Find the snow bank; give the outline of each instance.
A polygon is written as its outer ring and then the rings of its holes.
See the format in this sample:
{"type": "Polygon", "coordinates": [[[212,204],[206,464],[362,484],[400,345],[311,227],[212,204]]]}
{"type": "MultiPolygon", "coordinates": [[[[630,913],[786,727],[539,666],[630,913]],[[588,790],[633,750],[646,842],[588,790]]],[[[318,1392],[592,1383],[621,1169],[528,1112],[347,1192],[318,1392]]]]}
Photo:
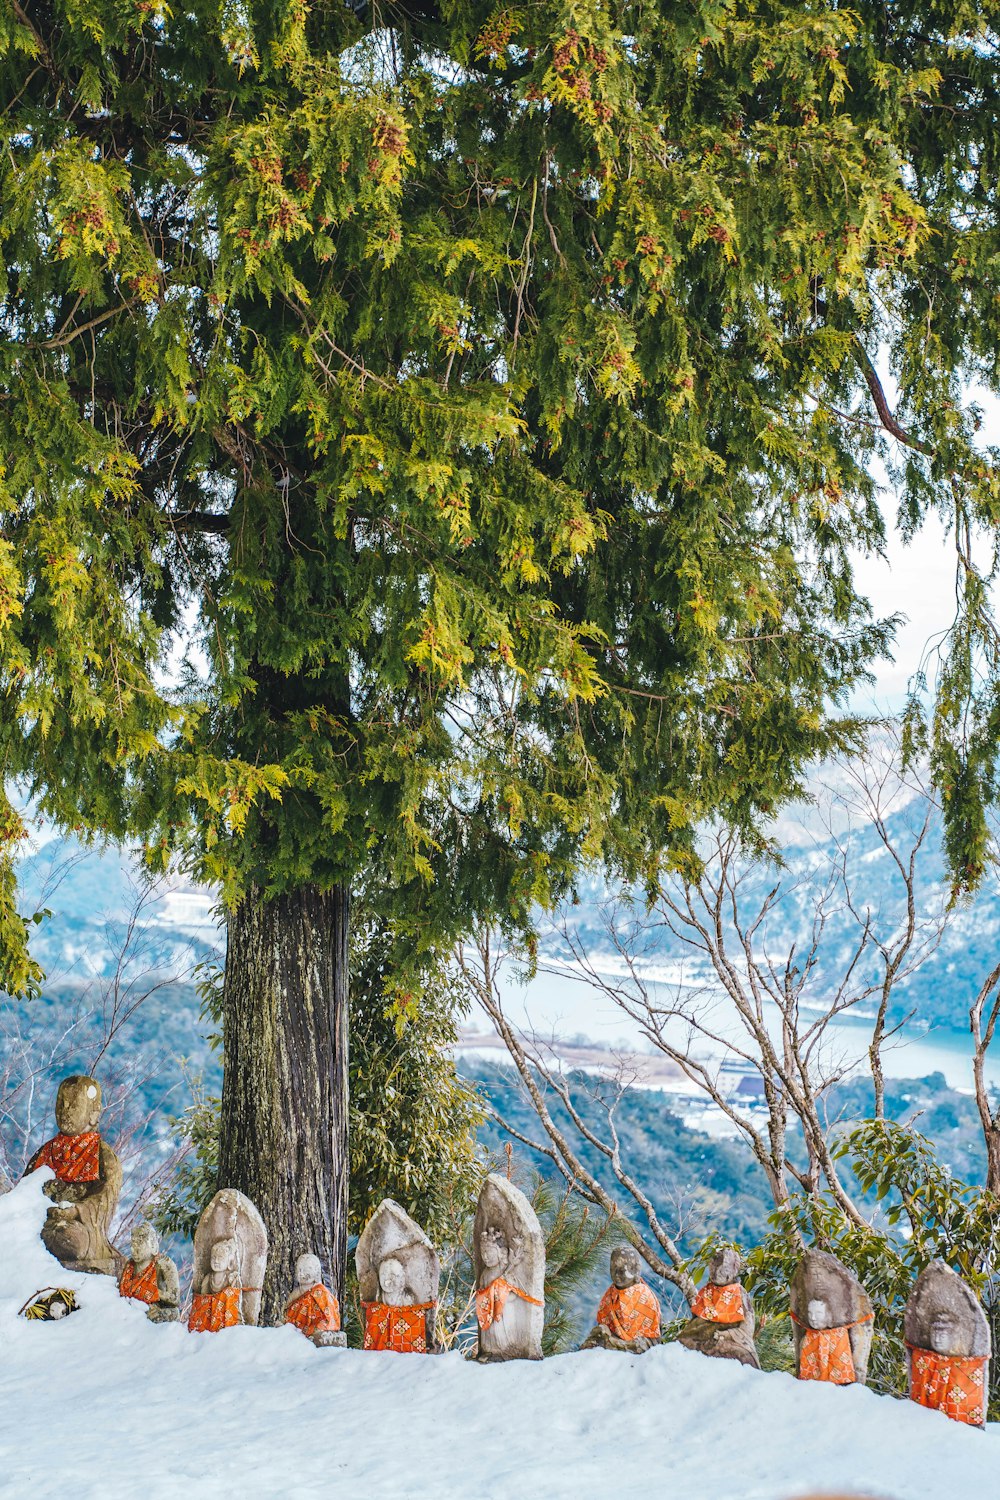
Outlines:
{"type": "Polygon", "coordinates": [[[37,1237],[46,1206],[40,1171],[0,1200],[0,1495],[25,1500],[72,1496],[74,1500],[236,1500],[300,1500],[321,1496],[349,1500],[605,1500],[661,1495],[673,1500],[775,1500],[841,1488],[883,1500],[976,1500],[996,1496],[1000,1466],[1000,1425],[981,1435],[933,1413],[856,1388],[834,1389],[752,1372],[669,1345],[636,1359],[598,1350],[531,1363],[479,1368],[454,1354],[435,1358],[316,1349],[294,1329],[238,1329],[192,1336],[179,1325],[149,1325],[140,1307],[120,1300],[110,1279],[69,1274],[50,1258],[37,1237]],[[57,1323],[30,1322],[16,1315],[30,1294],[46,1285],[73,1285],[82,1310],[57,1323]]]}

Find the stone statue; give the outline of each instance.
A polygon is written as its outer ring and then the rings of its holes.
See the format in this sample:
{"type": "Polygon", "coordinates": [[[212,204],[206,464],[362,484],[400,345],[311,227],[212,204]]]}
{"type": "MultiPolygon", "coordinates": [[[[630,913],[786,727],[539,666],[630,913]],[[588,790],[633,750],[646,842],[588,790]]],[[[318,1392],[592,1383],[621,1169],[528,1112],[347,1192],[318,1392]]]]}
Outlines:
{"type": "Polygon", "coordinates": [[[790,1285],[790,1307],[798,1378],[844,1385],[854,1383],[865,1384],[873,1333],[873,1312],[871,1302],[857,1277],[833,1254],[813,1249],[807,1251],[799,1263],[790,1285]]]}
{"type": "Polygon", "coordinates": [[[395,1201],[387,1199],[380,1204],[360,1235],[355,1253],[360,1294],[365,1317],[364,1349],[424,1353],[436,1351],[435,1329],[440,1273],[439,1259],[427,1235],[395,1201]]]}
{"type": "Polygon", "coordinates": [[[756,1369],[761,1368],[754,1341],[755,1321],[752,1299],[741,1282],[743,1267],[739,1254],[729,1246],[716,1252],[709,1265],[707,1282],[696,1295],[692,1304],[692,1317],[684,1326],[678,1340],[683,1346],[712,1357],[731,1359],[756,1369]]]}
{"type": "Polygon", "coordinates": [[[43,1145],[30,1160],[26,1172],[49,1166],[56,1174],[55,1180],[45,1183],[44,1192],[54,1205],[47,1213],[41,1236],[46,1247],[67,1269],[115,1276],[119,1261],[107,1235],[117,1205],[122,1185],[122,1169],[116,1154],[101,1138],[98,1129],[102,1106],[101,1087],[95,1079],[84,1075],[74,1075],[61,1080],[54,1109],[59,1133],[43,1145]]]}
{"type": "Polygon", "coordinates": [[[167,1256],[159,1253],[159,1237],[150,1223],[141,1223],[132,1230],[131,1239],[132,1257],[124,1263],[119,1280],[119,1295],[147,1304],[147,1319],[154,1322],[170,1322],[179,1320],[179,1279],[176,1264],[167,1256]]]}
{"type": "Polygon", "coordinates": [[[612,1251],[610,1259],[611,1286],[604,1293],[598,1306],[596,1323],[581,1346],[584,1350],[598,1347],[625,1352],[643,1353],[661,1338],[659,1299],[642,1279],[642,1264],[636,1250],[630,1246],[620,1246],[612,1251]]]}
{"type": "Polygon", "coordinates": [[[297,1327],[318,1347],[345,1347],[346,1337],[342,1331],[338,1298],[323,1284],[320,1260],[313,1254],[303,1254],[297,1258],[295,1268],[296,1285],[286,1302],[284,1321],[297,1327]]]}
{"type": "Polygon", "coordinates": [[[904,1336],[906,1342],[910,1398],[919,1404],[937,1410],[958,1421],[980,1427],[986,1424],[991,1346],[989,1323],[972,1289],[942,1260],[933,1260],[915,1281],[904,1312],[904,1336]]]}
{"type": "Polygon", "coordinates": [[[256,1325],[258,1321],[268,1246],[266,1229],[259,1213],[251,1201],[238,1190],[228,1188],[218,1191],[202,1214],[194,1235],[194,1261],[193,1300],[188,1326],[193,1331],[216,1331],[238,1324],[256,1325]]]}
{"type": "Polygon", "coordinates": [[[487,1177],[479,1196],[473,1231],[473,1253],[476,1282],[476,1303],[479,1328],[477,1358],[484,1362],[521,1358],[540,1359],[544,1314],[545,1247],[539,1220],[525,1195],[504,1177],[493,1173],[487,1177]]]}

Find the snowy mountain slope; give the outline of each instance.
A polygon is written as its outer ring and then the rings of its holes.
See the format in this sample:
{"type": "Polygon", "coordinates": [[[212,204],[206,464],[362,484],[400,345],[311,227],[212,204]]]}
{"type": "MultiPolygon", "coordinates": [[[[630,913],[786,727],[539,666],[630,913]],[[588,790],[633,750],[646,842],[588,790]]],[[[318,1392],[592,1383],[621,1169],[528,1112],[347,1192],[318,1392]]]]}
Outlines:
{"type": "Polygon", "coordinates": [[[37,1237],[45,1206],[40,1172],[0,1199],[0,1492],[4,1500],[177,1500],[314,1500],[632,1500],[663,1494],[674,1500],[778,1500],[839,1489],[883,1500],[944,1500],[995,1495],[1000,1462],[1000,1425],[983,1434],[916,1407],[859,1389],[799,1384],[786,1375],[754,1372],[671,1345],[635,1358],[599,1351],[481,1369],[454,1354],[433,1358],[315,1349],[291,1327],[191,1335],[180,1325],[149,1325],[140,1307],[121,1301],[109,1279],[68,1274],[48,1256],[37,1237]],[[32,1291],[52,1284],[77,1287],[82,1310],[57,1323],[30,1323],[16,1316],[32,1291]]]}

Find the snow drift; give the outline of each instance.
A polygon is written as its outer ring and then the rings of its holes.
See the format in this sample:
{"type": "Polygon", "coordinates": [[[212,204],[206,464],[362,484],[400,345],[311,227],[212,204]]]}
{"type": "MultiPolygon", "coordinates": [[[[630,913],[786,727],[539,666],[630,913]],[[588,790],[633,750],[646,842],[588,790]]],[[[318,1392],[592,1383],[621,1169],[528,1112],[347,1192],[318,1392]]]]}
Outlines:
{"type": "Polygon", "coordinates": [[[823,1388],[709,1359],[671,1344],[636,1358],[598,1351],[493,1367],[471,1365],[456,1354],[436,1358],[315,1349],[296,1329],[236,1329],[192,1336],[180,1325],[151,1325],[138,1305],[121,1301],[110,1279],[69,1274],[50,1258],[37,1236],[47,1204],[40,1190],[48,1172],[38,1172],[0,1199],[0,1495],[25,1500],[133,1500],[341,1497],[364,1500],[611,1500],[663,1494],[673,1500],[777,1500],[839,1489],[883,1500],[968,1500],[996,1495],[1000,1470],[1000,1424],[978,1433],[931,1412],[857,1388],[823,1388]],[[82,1310],[57,1323],[29,1322],[16,1314],[29,1295],[47,1285],[73,1286],[82,1310]]]}

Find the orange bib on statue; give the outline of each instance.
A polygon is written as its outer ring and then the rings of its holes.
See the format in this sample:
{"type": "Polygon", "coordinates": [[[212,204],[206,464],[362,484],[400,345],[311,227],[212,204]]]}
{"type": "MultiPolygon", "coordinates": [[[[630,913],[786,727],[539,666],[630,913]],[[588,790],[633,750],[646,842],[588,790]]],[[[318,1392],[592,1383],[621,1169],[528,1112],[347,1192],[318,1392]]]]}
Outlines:
{"type": "Polygon", "coordinates": [[[153,1259],[142,1273],[137,1273],[133,1261],[126,1262],[119,1283],[119,1292],[122,1297],[137,1300],[149,1305],[153,1305],[159,1303],[159,1292],[157,1276],[157,1261],[153,1259]]]}
{"type": "Polygon", "coordinates": [[[405,1306],[395,1306],[377,1302],[363,1304],[365,1315],[364,1350],[427,1353],[426,1324],[425,1313],[434,1307],[434,1303],[405,1306]]]}
{"type": "Polygon", "coordinates": [[[733,1325],[742,1322],[745,1316],[741,1286],[738,1282],[719,1286],[709,1283],[696,1293],[692,1306],[692,1312],[695,1317],[720,1325],[733,1325]]]}
{"type": "Polygon", "coordinates": [[[228,1287],[216,1293],[194,1295],[188,1325],[189,1331],[218,1331],[241,1323],[241,1290],[237,1287],[228,1287]]]}
{"type": "Polygon", "coordinates": [[[518,1287],[508,1282],[502,1277],[498,1277],[485,1288],[476,1291],[477,1320],[481,1329],[488,1329],[502,1317],[508,1296],[512,1294],[534,1306],[544,1306],[543,1301],[532,1297],[518,1287]]]}
{"type": "Polygon", "coordinates": [[[33,1161],[32,1171],[44,1166],[50,1167],[61,1181],[75,1183],[94,1182],[100,1177],[100,1135],[96,1132],[85,1132],[71,1136],[60,1133],[42,1146],[33,1161]]]}
{"type": "Polygon", "coordinates": [[[911,1355],[911,1399],[928,1408],[941,1411],[954,1420],[978,1426],[983,1424],[986,1394],[984,1389],[986,1361],[984,1357],[964,1357],[941,1355],[909,1345],[911,1355]]]}
{"type": "Polygon", "coordinates": [[[339,1332],[341,1327],[339,1304],[337,1299],[322,1283],[318,1283],[293,1302],[286,1310],[285,1321],[297,1327],[309,1338],[321,1332],[339,1332]]]}
{"type": "Polygon", "coordinates": [[[822,1330],[805,1329],[800,1354],[799,1379],[851,1385],[856,1379],[848,1326],[822,1330]]]}
{"type": "Polygon", "coordinates": [[[603,1295],[597,1311],[597,1323],[606,1327],[618,1338],[625,1342],[632,1342],[640,1338],[658,1340],[660,1336],[660,1305],[656,1296],[646,1284],[640,1281],[625,1288],[610,1286],[603,1295]]]}

